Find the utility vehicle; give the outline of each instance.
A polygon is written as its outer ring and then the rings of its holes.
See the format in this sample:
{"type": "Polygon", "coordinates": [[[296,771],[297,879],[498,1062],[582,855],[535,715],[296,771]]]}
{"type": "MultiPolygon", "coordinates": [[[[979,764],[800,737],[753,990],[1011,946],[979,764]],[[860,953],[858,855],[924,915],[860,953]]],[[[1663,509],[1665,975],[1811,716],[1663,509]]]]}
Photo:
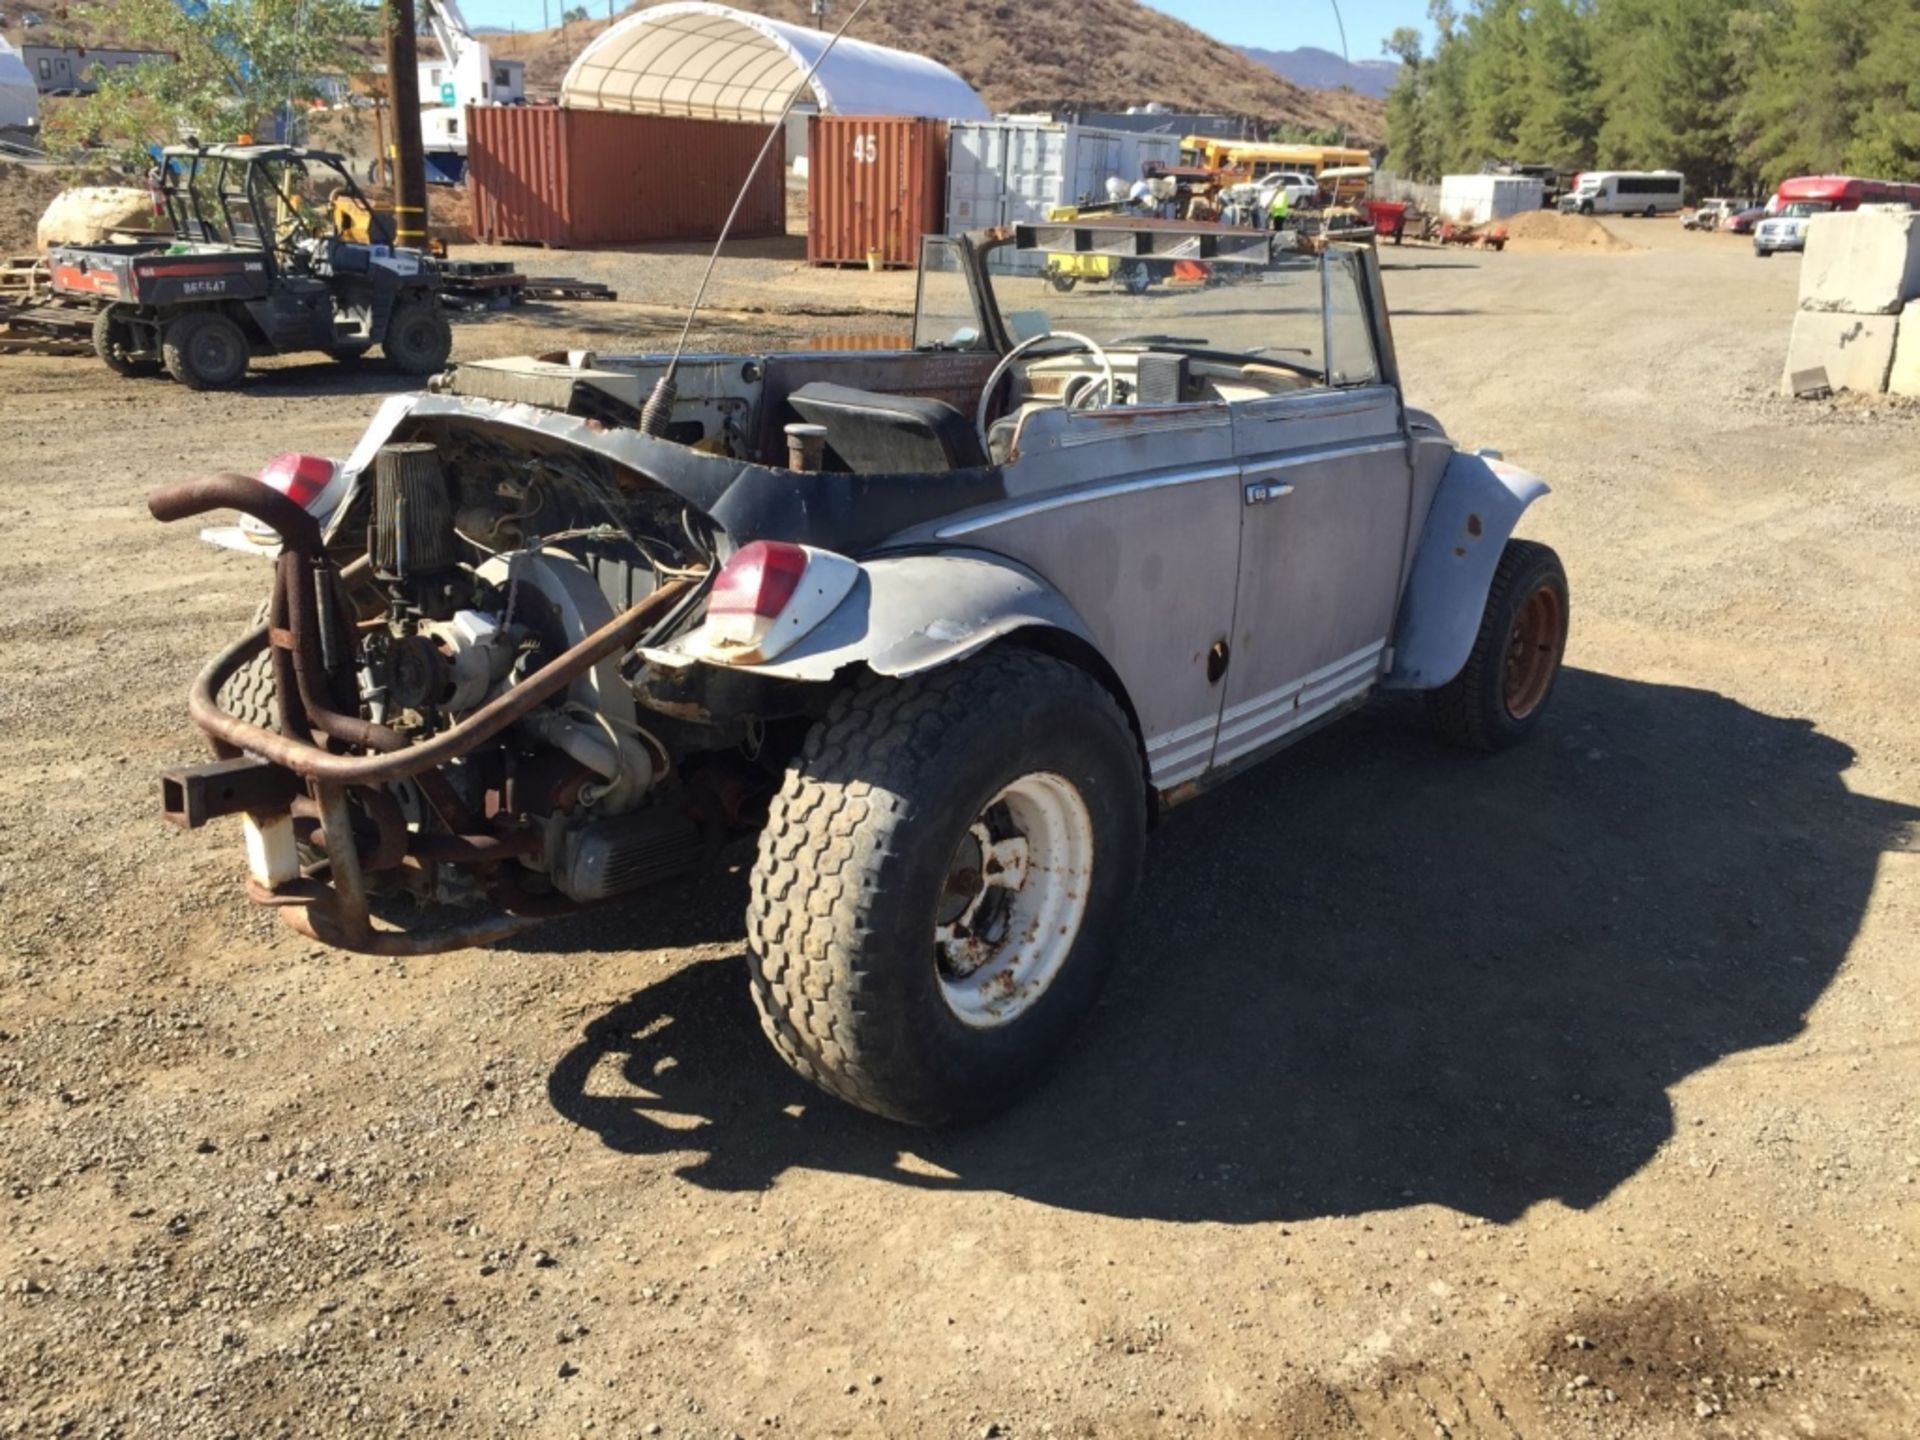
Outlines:
{"type": "Polygon", "coordinates": [[[53,247],[48,260],[55,292],[99,304],[92,335],[97,355],[115,372],[129,377],[167,372],[190,389],[222,389],[239,382],[253,354],[322,351],[342,361],[356,361],[377,345],[402,373],[425,376],[444,369],[451,349],[451,329],[437,298],[437,277],[430,261],[419,252],[350,239],[341,231],[336,196],[350,201],[344,213],[371,214],[370,208],[337,154],[288,146],[220,145],[176,147],[163,152],[154,181],[175,238],[133,243],[53,247]]]}
{"type": "Polygon", "coordinates": [[[564,355],[461,365],[422,394],[390,398],[344,462],[287,457],[255,477],[212,475],[151,497],[163,521],[235,507],[282,538],[264,618],[210,663],[191,692],[191,714],[221,758],[164,776],[165,813],[181,826],[242,817],[251,895],[304,935],[355,952],[408,955],[494,942],[547,918],[697,873],[731,839],[758,834],[747,925],[750,989],[773,1044],[791,1067],[854,1105],[920,1124],[978,1115],[1020,1097],[1082,1018],[1122,943],[1154,818],[1388,690],[1424,691],[1442,734],[1485,752],[1516,744],[1542,721],[1561,663],[1569,616],[1566,577],[1552,550],[1512,535],[1544,484],[1490,454],[1460,450],[1433,416],[1406,405],[1375,254],[1357,245],[1301,256],[1259,231],[1115,218],[926,240],[911,349],[687,356],[564,355]],[[1132,295],[1111,287],[1056,294],[1037,261],[1049,253],[1205,265],[1233,282],[1132,295]]]}

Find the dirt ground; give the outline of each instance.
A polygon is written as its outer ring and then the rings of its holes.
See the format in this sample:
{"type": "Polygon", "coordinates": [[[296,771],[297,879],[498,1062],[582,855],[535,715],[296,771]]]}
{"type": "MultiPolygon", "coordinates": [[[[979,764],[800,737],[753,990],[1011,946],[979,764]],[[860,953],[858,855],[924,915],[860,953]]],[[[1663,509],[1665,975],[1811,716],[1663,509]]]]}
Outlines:
{"type": "MultiPolygon", "coordinates": [[[[297,939],[242,900],[237,832],[164,827],[154,772],[198,752],[183,711],[188,679],[262,594],[265,567],[149,521],[140,500],[154,484],[300,447],[345,453],[388,381],[281,361],[226,397],[113,379],[91,360],[0,360],[0,654],[0,1435],[918,1436],[1911,1437],[1920,1425],[1920,507],[1920,411],[1776,398],[1797,266],[1667,222],[1625,222],[1630,254],[1384,252],[1407,386],[1467,444],[1496,446],[1555,485],[1525,529],[1564,551],[1575,594],[1571,667],[1541,734],[1505,758],[1466,760],[1426,738],[1407,706],[1383,704],[1175,815],[1154,837],[1134,934],[1096,1017],[1048,1084],[1002,1120],[954,1134],[908,1132],[826,1102],[780,1068],[746,1001],[739,873],[541,932],[512,948],[400,963],[343,957],[297,939]]],[[[777,247],[729,265],[707,344],[867,325],[907,307],[910,280],[804,272],[777,247]]],[[[687,255],[557,256],[534,268],[630,278],[639,305],[526,312],[460,327],[460,355],[660,342],[687,255]]]]}

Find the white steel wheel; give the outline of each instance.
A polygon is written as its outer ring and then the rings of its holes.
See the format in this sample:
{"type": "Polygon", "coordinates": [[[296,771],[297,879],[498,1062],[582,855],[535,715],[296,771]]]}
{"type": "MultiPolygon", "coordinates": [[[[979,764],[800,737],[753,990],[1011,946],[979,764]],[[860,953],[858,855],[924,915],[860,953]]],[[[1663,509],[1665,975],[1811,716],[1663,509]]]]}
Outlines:
{"type": "Polygon", "coordinates": [[[975,820],[953,856],[935,919],[934,949],[942,999],[964,1024],[982,1029],[1005,1025],[1023,1014],[1044,995],[1071,953],[1084,921],[1094,862],[1094,824],[1087,805],[1073,785],[1058,774],[1034,772],[1004,788],[975,820]]]}

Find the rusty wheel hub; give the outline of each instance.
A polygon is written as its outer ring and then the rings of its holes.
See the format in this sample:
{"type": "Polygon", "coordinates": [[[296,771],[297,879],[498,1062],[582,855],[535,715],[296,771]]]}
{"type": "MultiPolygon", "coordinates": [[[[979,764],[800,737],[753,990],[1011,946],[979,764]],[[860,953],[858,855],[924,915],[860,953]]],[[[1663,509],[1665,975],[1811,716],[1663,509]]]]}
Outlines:
{"type": "Polygon", "coordinates": [[[1503,677],[1503,698],[1507,711],[1514,720],[1525,720],[1540,708],[1547,698],[1560,665],[1564,640],[1565,610],[1557,589],[1544,583],[1527,596],[1516,615],[1505,651],[1503,677]]]}

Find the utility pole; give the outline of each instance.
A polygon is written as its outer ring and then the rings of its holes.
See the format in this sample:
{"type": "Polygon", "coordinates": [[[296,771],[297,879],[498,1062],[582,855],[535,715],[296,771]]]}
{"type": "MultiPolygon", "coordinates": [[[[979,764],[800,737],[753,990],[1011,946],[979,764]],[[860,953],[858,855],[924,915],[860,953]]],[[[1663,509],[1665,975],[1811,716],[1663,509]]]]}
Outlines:
{"type": "Polygon", "coordinates": [[[421,111],[418,86],[417,19],[414,0],[386,0],[388,86],[394,129],[396,246],[425,250],[427,239],[427,198],[425,180],[421,111]]]}

